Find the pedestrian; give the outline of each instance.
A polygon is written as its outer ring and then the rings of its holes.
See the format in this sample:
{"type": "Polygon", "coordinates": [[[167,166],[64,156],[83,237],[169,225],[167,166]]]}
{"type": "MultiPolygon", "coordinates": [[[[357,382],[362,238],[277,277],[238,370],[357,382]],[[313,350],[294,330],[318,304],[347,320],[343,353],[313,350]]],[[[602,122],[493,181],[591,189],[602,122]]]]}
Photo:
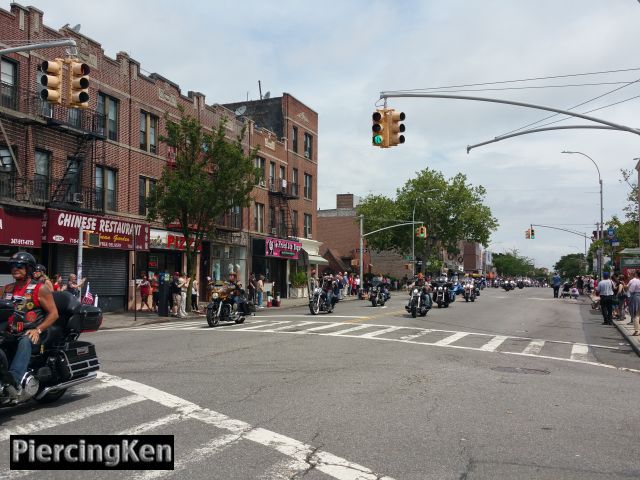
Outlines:
{"type": "Polygon", "coordinates": [[[66,285],[63,284],[63,280],[62,275],[58,274],[54,275],[53,287],[53,291],[62,291],[66,290],[66,285]]]}
{"type": "Polygon", "coordinates": [[[561,283],[561,278],[557,272],[555,272],[553,277],[552,280],[553,294],[554,298],[558,298],[559,296],[559,291],[561,283]]]}
{"type": "Polygon", "coordinates": [[[149,299],[151,292],[151,287],[150,283],[146,274],[142,274],[142,279],[139,285],[141,300],[140,307],[139,311],[143,312],[143,307],[146,306],[148,311],[153,311],[152,307],[149,303],[149,299]]]}
{"type": "Polygon", "coordinates": [[[579,295],[583,295],[584,293],[584,280],[582,276],[578,276],[576,282],[576,288],[578,289],[579,295]]]}
{"type": "Polygon", "coordinates": [[[263,308],[262,304],[264,288],[264,276],[262,275],[258,275],[258,279],[256,283],[257,306],[257,308],[263,308]]]}
{"type": "Polygon", "coordinates": [[[248,292],[248,299],[249,301],[254,303],[255,305],[256,299],[256,278],[254,272],[250,272],[247,288],[248,292]]]}
{"type": "Polygon", "coordinates": [[[87,278],[84,278],[77,282],[77,275],[73,273],[69,275],[69,279],[66,286],[66,290],[70,292],[74,296],[80,298],[81,289],[87,278]]]}
{"type": "Polygon", "coordinates": [[[612,312],[614,292],[613,284],[609,277],[609,272],[602,272],[603,279],[598,284],[596,291],[600,297],[601,310],[603,317],[603,325],[612,325],[612,312]]]}
{"type": "Polygon", "coordinates": [[[632,335],[636,336],[640,335],[640,324],[639,320],[640,310],[640,269],[636,269],[635,273],[635,277],[630,280],[628,284],[629,302],[629,311],[634,327],[634,332],[632,335]]]}
{"type": "Polygon", "coordinates": [[[614,303],[613,301],[614,309],[613,318],[616,318],[622,321],[625,319],[626,297],[627,286],[626,284],[624,275],[612,275],[616,278],[613,280],[614,286],[614,303]]]}
{"type": "Polygon", "coordinates": [[[152,301],[153,311],[156,312],[158,311],[159,301],[159,286],[158,277],[154,274],[152,274],[150,280],[150,284],[152,297],[152,301]]]}
{"type": "Polygon", "coordinates": [[[172,301],[172,316],[177,317],[180,309],[181,293],[181,289],[179,285],[180,273],[175,271],[174,273],[172,281],[170,285],[170,289],[172,301]]]}
{"type": "Polygon", "coordinates": [[[195,277],[192,281],[191,298],[192,311],[197,312],[199,312],[198,303],[198,283],[195,277]]]}
{"type": "Polygon", "coordinates": [[[186,318],[187,316],[186,309],[188,288],[189,284],[189,279],[184,271],[179,278],[178,285],[180,289],[180,300],[179,315],[178,313],[179,318],[186,318]]]}

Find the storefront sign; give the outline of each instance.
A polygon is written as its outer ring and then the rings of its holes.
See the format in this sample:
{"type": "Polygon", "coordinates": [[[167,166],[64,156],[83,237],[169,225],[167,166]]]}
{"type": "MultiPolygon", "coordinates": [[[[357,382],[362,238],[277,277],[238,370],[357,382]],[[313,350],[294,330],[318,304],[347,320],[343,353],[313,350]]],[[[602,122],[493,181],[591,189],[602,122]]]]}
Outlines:
{"type": "MultiPolygon", "coordinates": [[[[150,247],[156,249],[178,250],[182,251],[186,250],[186,239],[182,234],[175,232],[171,232],[164,230],[151,229],[150,238],[150,247]]],[[[193,247],[195,240],[194,238],[190,238],[190,245],[193,247]]],[[[197,251],[201,252],[202,246],[201,243],[197,251]]]]}
{"type": "Polygon", "coordinates": [[[149,240],[150,226],[126,220],[94,216],[75,212],[62,211],[49,209],[45,215],[43,227],[43,240],[52,243],[74,245],[78,244],[79,229],[95,232],[100,235],[100,248],[110,248],[128,250],[133,250],[135,245],[135,250],[149,250],[149,240]]]}
{"type": "Polygon", "coordinates": [[[298,259],[302,244],[295,241],[282,239],[267,237],[265,241],[266,250],[265,255],[269,257],[279,257],[289,259],[298,259]]]}
{"type": "Polygon", "coordinates": [[[36,216],[23,216],[12,213],[0,208],[0,244],[12,246],[32,248],[41,248],[42,217],[40,215],[36,216]]]}

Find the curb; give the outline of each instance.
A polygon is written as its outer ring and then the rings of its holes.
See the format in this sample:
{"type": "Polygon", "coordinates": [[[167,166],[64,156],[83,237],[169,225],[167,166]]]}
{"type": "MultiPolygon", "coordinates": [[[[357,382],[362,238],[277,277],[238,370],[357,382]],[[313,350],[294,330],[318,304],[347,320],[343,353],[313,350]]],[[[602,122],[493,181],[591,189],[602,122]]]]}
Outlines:
{"type": "Polygon", "coordinates": [[[630,335],[624,325],[620,322],[613,320],[613,323],[618,330],[623,336],[630,345],[637,355],[640,356],[640,345],[638,341],[630,335]]]}

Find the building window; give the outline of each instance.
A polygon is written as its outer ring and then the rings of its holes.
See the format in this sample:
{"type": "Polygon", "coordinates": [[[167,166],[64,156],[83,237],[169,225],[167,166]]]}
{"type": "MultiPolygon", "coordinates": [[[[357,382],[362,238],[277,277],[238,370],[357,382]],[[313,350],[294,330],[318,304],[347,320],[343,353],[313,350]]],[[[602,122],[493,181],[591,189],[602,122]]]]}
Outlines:
{"type": "MultiPolygon", "coordinates": [[[[4,146],[0,146],[0,196],[12,198],[15,196],[15,179],[14,164],[9,149],[4,146]]],[[[15,147],[12,148],[15,155],[15,147]]]]}
{"type": "Polygon", "coordinates": [[[291,214],[292,226],[292,232],[293,236],[298,236],[298,212],[297,210],[293,210],[291,214]]]}
{"type": "Polygon", "coordinates": [[[50,160],[51,154],[48,152],[37,150],[35,152],[35,166],[33,190],[33,195],[35,199],[41,202],[48,201],[49,183],[50,160]]]}
{"type": "Polygon", "coordinates": [[[308,174],[304,173],[304,197],[308,199],[312,199],[312,176],[308,174]]]}
{"type": "Polygon", "coordinates": [[[269,206],[269,233],[273,235],[277,235],[276,226],[276,219],[275,208],[271,206],[270,208],[269,206]]]}
{"type": "Polygon", "coordinates": [[[261,157],[257,157],[255,163],[256,168],[260,170],[260,176],[259,183],[261,186],[265,186],[266,170],[265,159],[261,157]]]}
{"type": "Polygon", "coordinates": [[[271,190],[275,190],[275,164],[274,162],[270,162],[269,177],[269,187],[271,190]]]}
{"type": "Polygon", "coordinates": [[[294,196],[298,196],[299,180],[298,169],[294,168],[292,172],[292,182],[291,191],[294,196]]]}
{"type": "Polygon", "coordinates": [[[239,206],[234,206],[231,211],[231,227],[234,228],[238,229],[242,229],[242,208],[239,206]]]}
{"type": "Polygon", "coordinates": [[[312,238],[312,216],[309,214],[304,214],[304,237],[307,238],[312,238]]]}
{"type": "Polygon", "coordinates": [[[140,111],[140,149],[152,153],[157,153],[157,139],[158,117],[144,111],[140,111]]]}
{"type": "Polygon", "coordinates": [[[117,175],[116,171],[110,168],[98,166],[96,168],[95,180],[96,190],[96,208],[115,211],[117,207],[116,200],[116,183],[117,175]]]}
{"type": "Polygon", "coordinates": [[[313,144],[313,138],[310,133],[305,133],[304,136],[304,156],[309,159],[311,160],[312,158],[313,144]]]}
{"type": "Polygon", "coordinates": [[[17,109],[17,65],[16,63],[3,58],[0,62],[0,102],[3,107],[9,108],[15,110],[17,109]]]}
{"type": "Polygon", "coordinates": [[[292,151],[296,153],[298,152],[298,129],[295,125],[292,128],[292,151]]]}
{"type": "Polygon", "coordinates": [[[254,230],[257,232],[264,233],[264,204],[259,203],[255,203],[254,218],[254,230]]]}
{"type": "Polygon", "coordinates": [[[77,128],[81,128],[81,110],[77,108],[69,108],[68,111],[68,123],[72,126],[77,128]]]}
{"type": "Polygon", "coordinates": [[[118,100],[103,93],[99,93],[97,101],[97,113],[102,116],[100,121],[99,133],[106,136],[109,139],[114,141],[118,139],[118,100]]]}
{"type": "Polygon", "coordinates": [[[288,232],[286,230],[286,213],[284,209],[280,209],[279,212],[279,224],[278,226],[279,236],[284,238],[288,236],[288,232]]]}
{"type": "Polygon", "coordinates": [[[80,163],[78,159],[74,157],[69,157],[67,160],[67,168],[64,175],[62,182],[67,193],[70,199],[74,193],[80,193],[80,163]]]}
{"type": "Polygon", "coordinates": [[[144,216],[148,214],[147,202],[147,198],[153,194],[155,190],[157,180],[141,176],[139,179],[139,205],[138,214],[144,216]]]}

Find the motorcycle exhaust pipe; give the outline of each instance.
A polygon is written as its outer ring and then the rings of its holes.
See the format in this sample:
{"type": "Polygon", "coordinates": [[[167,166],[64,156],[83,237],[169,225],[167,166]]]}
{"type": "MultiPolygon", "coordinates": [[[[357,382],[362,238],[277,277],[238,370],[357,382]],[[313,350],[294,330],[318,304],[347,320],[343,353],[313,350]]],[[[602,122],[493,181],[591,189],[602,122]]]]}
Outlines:
{"type": "Polygon", "coordinates": [[[61,384],[56,385],[47,387],[33,397],[39,400],[39,399],[43,398],[46,394],[68,388],[87,382],[96,378],[97,376],[97,372],[91,372],[85,376],[70,380],[61,384]]]}

